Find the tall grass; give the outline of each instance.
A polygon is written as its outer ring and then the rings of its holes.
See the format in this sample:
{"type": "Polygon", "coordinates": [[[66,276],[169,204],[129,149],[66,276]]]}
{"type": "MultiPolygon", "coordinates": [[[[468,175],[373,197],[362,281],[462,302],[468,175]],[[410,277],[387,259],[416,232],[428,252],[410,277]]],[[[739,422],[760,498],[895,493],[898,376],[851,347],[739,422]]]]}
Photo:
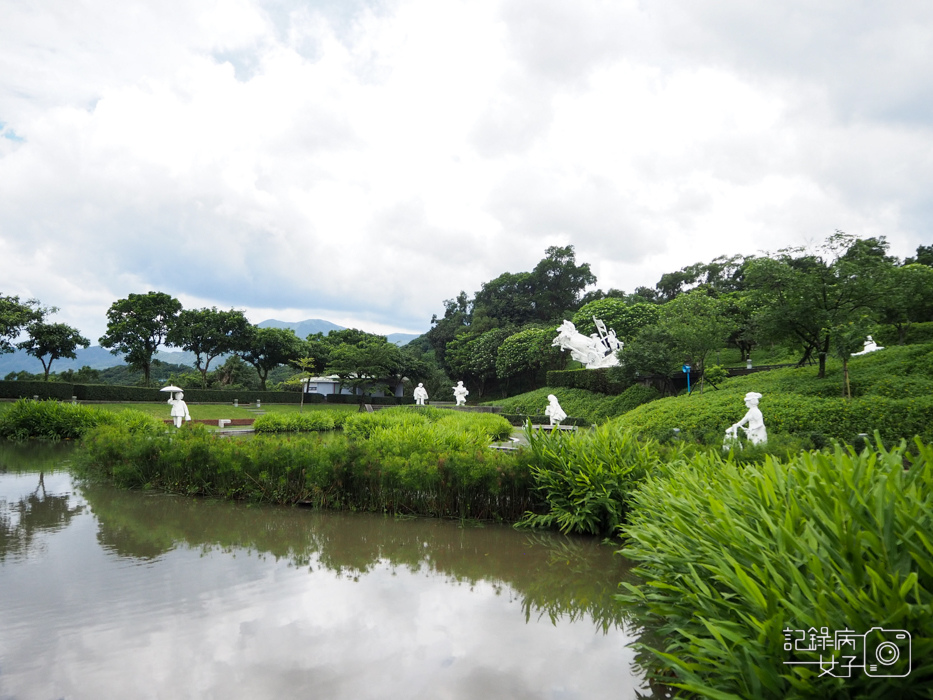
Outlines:
{"type": "Polygon", "coordinates": [[[260,416],[254,421],[253,428],[258,433],[319,432],[333,430],[342,426],[350,414],[344,411],[328,411],[321,410],[305,413],[271,413],[260,416]]]}
{"type": "Polygon", "coordinates": [[[453,517],[515,520],[530,506],[528,470],[515,455],[489,450],[490,436],[512,428],[503,419],[483,414],[478,416],[445,412],[435,422],[412,412],[356,414],[347,423],[347,432],[324,439],[313,435],[260,435],[246,441],[221,438],[194,424],[176,432],[148,435],[143,440],[116,427],[103,426],[87,435],[75,460],[84,475],[131,488],[157,488],[171,492],[285,504],[304,503],[322,507],[453,517]]]}
{"type": "Polygon", "coordinates": [[[31,438],[48,439],[77,439],[83,437],[90,430],[101,425],[120,425],[131,431],[161,426],[160,422],[143,413],[136,411],[126,411],[119,414],[93,407],[63,403],[54,400],[36,401],[21,398],[0,415],[0,439],[26,440],[31,438]]]}
{"type": "Polygon", "coordinates": [[[519,524],[528,527],[555,527],[564,533],[611,534],[624,521],[629,510],[631,497],[637,486],[661,460],[661,446],[654,440],[639,440],[631,433],[611,425],[605,425],[591,431],[568,434],[561,431],[533,430],[528,425],[525,432],[530,448],[530,469],[535,491],[541,499],[536,512],[526,512],[519,524]]]}
{"type": "Polygon", "coordinates": [[[811,453],[783,462],[767,456],[762,464],[743,466],[712,451],[660,467],[657,474],[649,476],[633,499],[631,523],[622,529],[629,542],[622,554],[638,562],[643,585],[627,584],[622,600],[640,607],[663,638],[658,646],[641,645],[662,682],[705,698],[883,698],[930,697],[933,686],[933,448],[918,441],[911,448],[851,450],[839,447],[831,454],[811,453]],[[818,662],[820,653],[785,652],[785,630],[869,631],[876,627],[911,633],[913,669],[903,678],[873,677],[856,668],[854,678],[820,677],[820,666],[785,665],[784,661],[818,662]]]}

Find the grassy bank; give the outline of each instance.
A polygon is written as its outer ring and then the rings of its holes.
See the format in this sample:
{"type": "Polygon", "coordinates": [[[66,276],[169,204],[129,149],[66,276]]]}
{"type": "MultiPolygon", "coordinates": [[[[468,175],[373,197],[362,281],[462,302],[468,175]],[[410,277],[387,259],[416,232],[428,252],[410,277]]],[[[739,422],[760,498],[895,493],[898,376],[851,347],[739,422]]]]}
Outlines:
{"type": "Polygon", "coordinates": [[[449,517],[485,518],[515,521],[530,507],[528,470],[515,455],[489,450],[489,443],[512,430],[501,417],[486,414],[474,415],[439,410],[419,412],[389,408],[376,414],[352,414],[344,421],[343,432],[325,440],[315,435],[259,436],[247,441],[218,438],[199,426],[188,426],[172,433],[160,428],[133,432],[105,424],[87,434],[74,460],[85,477],[111,482],[121,487],[153,489],[185,494],[286,504],[304,503],[318,507],[449,517]]]}

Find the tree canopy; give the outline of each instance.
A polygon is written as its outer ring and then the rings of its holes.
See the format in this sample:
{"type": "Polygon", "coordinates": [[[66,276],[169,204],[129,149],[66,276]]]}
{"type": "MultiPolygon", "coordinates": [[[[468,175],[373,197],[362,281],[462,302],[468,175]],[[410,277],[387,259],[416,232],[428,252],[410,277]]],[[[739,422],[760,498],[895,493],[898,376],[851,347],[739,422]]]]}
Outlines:
{"type": "Polygon", "coordinates": [[[58,358],[76,358],[76,348],[80,346],[86,348],[90,345],[90,340],[82,336],[78,330],[64,323],[57,323],[51,324],[40,321],[33,321],[27,328],[29,335],[29,339],[16,345],[41,361],[44,371],[44,380],[48,381],[52,363],[58,358]]]}
{"type": "Polygon", "coordinates": [[[124,353],[128,364],[144,373],[145,385],[149,385],[153,354],[164,341],[182,307],[181,302],[165,293],[151,291],[145,294],[129,294],[127,298],[118,300],[112,304],[107,313],[107,333],[99,339],[100,345],[111,350],[115,354],[124,353]]]}

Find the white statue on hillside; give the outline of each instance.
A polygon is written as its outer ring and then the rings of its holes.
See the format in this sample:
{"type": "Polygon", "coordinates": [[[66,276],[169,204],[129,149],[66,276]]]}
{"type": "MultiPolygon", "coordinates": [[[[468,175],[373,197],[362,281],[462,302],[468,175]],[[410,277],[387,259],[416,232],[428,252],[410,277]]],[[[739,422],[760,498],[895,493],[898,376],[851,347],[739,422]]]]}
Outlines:
{"type": "Polygon", "coordinates": [[[725,447],[731,441],[737,441],[738,429],[742,428],[745,432],[747,439],[755,445],[767,442],[767,434],[762,413],[758,407],[759,399],[763,396],[756,392],[748,392],[745,397],[745,401],[748,411],[740,421],[732,425],[726,432],[726,438],[725,447]]]}
{"type": "Polygon", "coordinates": [[[558,334],[551,345],[565,350],[569,350],[573,359],[583,364],[589,369],[617,366],[619,362],[615,353],[623,347],[613,330],[607,331],[605,324],[593,316],[597,331],[588,337],[577,331],[575,325],[570,321],[564,320],[558,330],[558,334]]]}
{"type": "Polygon", "coordinates": [[[425,405],[425,401],[429,398],[426,390],[423,386],[423,383],[419,383],[417,387],[413,390],[413,396],[416,402],[416,404],[421,406],[425,405]]]}
{"type": "Polygon", "coordinates": [[[180,428],[183,420],[191,421],[190,414],[187,405],[183,399],[185,395],[181,392],[171,394],[167,402],[172,407],[170,415],[173,418],[175,427],[180,428]]]}
{"type": "Polygon", "coordinates": [[[550,425],[553,426],[557,425],[568,417],[567,416],[559,404],[557,397],[554,394],[548,395],[548,404],[543,413],[550,418],[550,425]]]}
{"type": "Polygon", "coordinates": [[[853,353],[852,357],[853,356],[858,356],[868,354],[868,353],[884,349],[884,347],[877,345],[873,339],[871,335],[868,335],[864,344],[863,350],[857,353],[853,353]]]}
{"type": "Polygon", "coordinates": [[[458,381],[457,386],[453,387],[453,391],[455,398],[457,406],[462,406],[466,404],[466,397],[469,393],[462,381],[458,381]]]}

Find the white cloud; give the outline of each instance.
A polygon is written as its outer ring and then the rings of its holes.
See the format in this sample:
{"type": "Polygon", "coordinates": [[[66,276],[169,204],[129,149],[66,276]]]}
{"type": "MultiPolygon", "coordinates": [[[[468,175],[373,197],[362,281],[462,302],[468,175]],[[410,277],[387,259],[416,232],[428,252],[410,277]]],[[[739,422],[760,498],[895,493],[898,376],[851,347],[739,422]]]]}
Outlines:
{"type": "Polygon", "coordinates": [[[575,244],[578,261],[592,262],[602,288],[652,285],[663,272],[720,254],[747,253],[823,238],[837,228],[864,235],[886,235],[901,256],[928,242],[933,108],[933,13],[919,2],[877,9],[829,0],[761,7],[738,3],[657,3],[398,0],[390,3],[275,2],[112,4],[91,0],[79,4],[7,5],[0,9],[0,245],[5,270],[0,292],[39,297],[94,339],[103,332],[106,307],[117,298],[151,289],[269,316],[324,317],[342,324],[423,332],[443,301],[502,273],[531,269],[549,244],[575,244]]]}

